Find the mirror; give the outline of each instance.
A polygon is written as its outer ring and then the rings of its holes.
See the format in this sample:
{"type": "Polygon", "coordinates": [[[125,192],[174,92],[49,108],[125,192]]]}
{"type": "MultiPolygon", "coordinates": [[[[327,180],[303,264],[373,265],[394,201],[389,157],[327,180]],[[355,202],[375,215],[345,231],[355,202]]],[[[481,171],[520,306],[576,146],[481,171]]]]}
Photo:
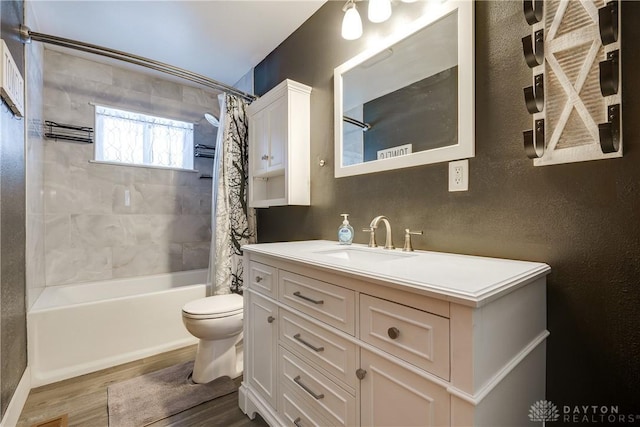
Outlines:
{"type": "Polygon", "coordinates": [[[334,72],[335,122],[335,177],[342,177],[473,157],[475,151],[474,100],[474,33],[473,2],[449,0],[431,7],[422,17],[386,39],[336,68],[334,72]]]}

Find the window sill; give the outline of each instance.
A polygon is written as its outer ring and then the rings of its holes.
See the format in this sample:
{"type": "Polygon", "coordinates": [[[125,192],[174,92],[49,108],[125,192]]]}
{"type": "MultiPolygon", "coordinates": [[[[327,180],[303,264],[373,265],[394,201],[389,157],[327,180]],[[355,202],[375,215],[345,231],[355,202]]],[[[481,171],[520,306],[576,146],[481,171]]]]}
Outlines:
{"type": "Polygon", "coordinates": [[[195,169],[187,169],[183,168],[162,166],[142,164],[136,164],[116,162],[105,161],[97,160],[89,160],[90,163],[119,166],[141,168],[158,169],[179,171],[183,172],[198,173],[199,171],[195,169]]]}

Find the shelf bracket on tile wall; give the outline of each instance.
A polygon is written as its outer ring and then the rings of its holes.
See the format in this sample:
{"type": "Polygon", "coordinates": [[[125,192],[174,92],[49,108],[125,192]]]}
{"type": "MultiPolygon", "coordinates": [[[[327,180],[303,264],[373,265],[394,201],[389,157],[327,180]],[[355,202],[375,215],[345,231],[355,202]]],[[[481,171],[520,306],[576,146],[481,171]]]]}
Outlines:
{"type": "Polygon", "coordinates": [[[528,112],[531,114],[537,113],[542,111],[544,106],[544,78],[543,74],[539,74],[534,77],[534,85],[527,87],[523,89],[524,93],[525,101],[528,112]]]}
{"type": "Polygon", "coordinates": [[[583,0],[579,2],[568,2],[564,0],[546,0],[538,4],[535,0],[523,0],[524,18],[530,26],[530,35],[522,38],[523,52],[527,66],[532,70],[534,85],[523,88],[526,107],[533,123],[533,129],[523,131],[525,154],[538,166],[621,157],[623,149],[622,94],[622,60],[619,0],[610,1],[603,6],[603,0],[583,0]]]}
{"type": "Polygon", "coordinates": [[[598,125],[600,142],[601,149],[603,153],[613,153],[618,151],[620,147],[621,118],[620,113],[620,106],[617,104],[608,107],[608,122],[602,123],[598,125]]]}
{"type": "Polygon", "coordinates": [[[524,145],[526,156],[533,159],[542,157],[544,153],[545,139],[545,133],[544,119],[535,120],[535,125],[533,130],[529,130],[523,131],[524,145]]]}
{"type": "Polygon", "coordinates": [[[44,125],[45,129],[44,136],[49,139],[69,141],[79,143],[93,143],[93,137],[94,129],[90,127],[64,124],[46,120],[44,125]]]}

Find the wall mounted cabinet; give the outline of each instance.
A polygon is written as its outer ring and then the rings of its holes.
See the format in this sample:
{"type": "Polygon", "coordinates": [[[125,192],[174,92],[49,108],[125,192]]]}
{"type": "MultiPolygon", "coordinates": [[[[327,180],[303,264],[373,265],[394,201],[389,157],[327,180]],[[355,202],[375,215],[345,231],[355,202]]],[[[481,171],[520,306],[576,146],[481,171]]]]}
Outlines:
{"type": "Polygon", "coordinates": [[[249,206],[259,208],[263,207],[289,205],[310,205],[310,87],[287,79],[248,106],[249,124],[249,206]]]}

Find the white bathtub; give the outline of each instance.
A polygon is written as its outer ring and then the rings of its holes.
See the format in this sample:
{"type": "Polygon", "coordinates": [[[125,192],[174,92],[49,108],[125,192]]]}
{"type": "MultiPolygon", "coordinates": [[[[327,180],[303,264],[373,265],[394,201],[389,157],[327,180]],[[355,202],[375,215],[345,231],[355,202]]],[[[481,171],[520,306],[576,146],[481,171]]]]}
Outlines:
{"type": "Polygon", "coordinates": [[[191,271],[73,285],[47,287],[40,295],[27,315],[28,331],[28,352],[32,387],[36,387],[196,343],[197,339],[190,335],[183,326],[181,308],[186,302],[206,296],[206,270],[191,271]]]}

